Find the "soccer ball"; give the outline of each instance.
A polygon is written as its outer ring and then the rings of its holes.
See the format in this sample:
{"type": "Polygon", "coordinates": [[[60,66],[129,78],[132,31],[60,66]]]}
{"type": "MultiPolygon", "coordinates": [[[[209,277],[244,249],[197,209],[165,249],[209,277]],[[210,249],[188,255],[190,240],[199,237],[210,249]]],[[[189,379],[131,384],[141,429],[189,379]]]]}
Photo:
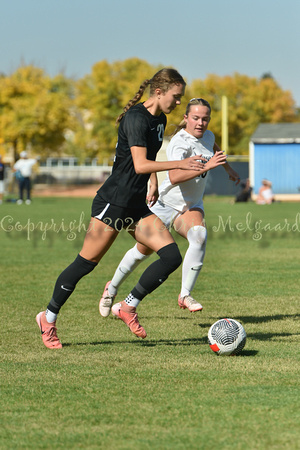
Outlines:
{"type": "Polygon", "coordinates": [[[217,355],[228,356],[233,355],[237,355],[241,352],[245,345],[246,341],[246,333],[242,325],[238,321],[229,318],[225,318],[217,321],[210,327],[208,334],[208,342],[210,347],[217,355]]]}

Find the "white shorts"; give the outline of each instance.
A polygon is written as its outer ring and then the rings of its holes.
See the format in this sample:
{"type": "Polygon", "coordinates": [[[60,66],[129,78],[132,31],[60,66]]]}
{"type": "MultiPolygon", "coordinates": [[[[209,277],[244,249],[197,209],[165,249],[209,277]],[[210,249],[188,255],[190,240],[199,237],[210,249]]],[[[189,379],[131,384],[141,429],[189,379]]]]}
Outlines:
{"type": "Polygon", "coordinates": [[[155,204],[155,205],[150,208],[151,212],[152,212],[161,219],[164,224],[168,229],[171,228],[175,219],[182,214],[182,213],[170,206],[164,204],[158,200],[155,204]]]}
{"type": "Polygon", "coordinates": [[[0,194],[3,194],[4,192],[4,181],[2,180],[0,180],[0,194]]]}
{"type": "MultiPolygon", "coordinates": [[[[174,208],[170,206],[166,205],[159,200],[155,203],[155,205],[151,207],[150,206],[151,213],[152,212],[161,219],[165,226],[169,229],[172,227],[174,222],[176,218],[183,214],[184,214],[185,211],[179,211],[174,208]]],[[[198,208],[204,211],[203,200],[201,200],[197,205],[193,205],[190,209],[194,208],[198,208]]]]}

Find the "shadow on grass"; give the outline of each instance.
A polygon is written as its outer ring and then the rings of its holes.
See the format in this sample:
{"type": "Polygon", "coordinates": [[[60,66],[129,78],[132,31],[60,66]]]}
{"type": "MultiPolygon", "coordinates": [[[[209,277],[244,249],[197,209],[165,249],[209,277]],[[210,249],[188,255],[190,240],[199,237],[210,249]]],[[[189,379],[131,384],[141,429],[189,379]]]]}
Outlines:
{"type": "MultiPolygon", "coordinates": [[[[289,319],[299,320],[300,316],[298,313],[293,315],[285,315],[263,316],[238,316],[233,318],[239,321],[243,324],[251,323],[258,324],[289,319]]],[[[255,340],[263,341],[267,341],[273,339],[280,339],[286,337],[292,337],[299,336],[300,333],[276,332],[266,332],[248,333],[246,328],[247,338],[255,340]]],[[[201,328],[210,328],[211,324],[204,323],[200,323],[197,325],[201,328]]],[[[216,317],[216,321],[223,318],[222,316],[218,319],[216,317]]]]}
{"type": "MultiPolygon", "coordinates": [[[[108,340],[92,342],[64,343],[63,347],[90,346],[116,345],[125,344],[138,345],[142,347],[171,346],[182,346],[203,345],[207,345],[207,337],[205,336],[200,338],[176,339],[142,340],[138,339],[134,340],[108,340]]],[[[296,314],[286,315],[282,314],[280,315],[258,316],[238,316],[234,318],[244,324],[249,323],[257,324],[288,319],[299,320],[300,314],[296,314]]],[[[255,341],[269,341],[273,339],[281,339],[285,337],[299,336],[300,333],[293,333],[281,332],[283,333],[269,332],[265,333],[261,332],[255,333],[247,333],[247,339],[251,339],[255,341]]],[[[252,357],[257,355],[258,351],[254,350],[243,350],[239,356],[248,357],[252,357]]],[[[211,320],[210,323],[200,323],[197,325],[201,328],[205,328],[209,329],[212,324],[211,320]]],[[[181,320],[189,320],[189,317],[177,317],[181,320]]],[[[211,319],[216,321],[225,317],[219,317],[219,319],[215,317],[211,319]]]]}
{"type": "MultiPolygon", "coordinates": [[[[158,340],[151,340],[143,341],[139,340],[121,341],[109,341],[77,343],[64,343],[62,347],[90,346],[98,346],[117,344],[125,344],[138,345],[142,347],[146,347],[167,346],[181,346],[202,345],[206,345],[208,344],[206,336],[201,338],[195,338],[176,340],[166,340],[162,339],[158,340]]],[[[243,350],[241,354],[235,356],[252,357],[257,355],[258,351],[254,350],[243,350]]]]}
{"type": "MultiPolygon", "coordinates": [[[[237,320],[245,324],[250,323],[257,324],[275,321],[279,321],[289,319],[296,320],[300,320],[300,314],[280,314],[276,315],[252,316],[236,316],[230,317],[237,320]]],[[[219,317],[211,317],[209,323],[199,323],[199,327],[204,328],[208,328],[215,322],[230,316],[221,316],[219,317]]],[[[176,320],[185,320],[189,321],[194,320],[195,316],[189,315],[191,316],[184,317],[180,316],[176,317],[176,320]]],[[[206,319],[207,321],[207,316],[206,319]]]]}
{"type": "MultiPolygon", "coordinates": [[[[282,314],[280,315],[258,316],[241,316],[237,315],[237,316],[233,315],[229,318],[232,318],[241,322],[242,323],[252,323],[256,324],[269,322],[273,321],[277,321],[289,319],[298,320],[300,319],[300,314],[282,314]]],[[[219,320],[223,319],[227,317],[227,318],[230,316],[226,315],[228,316],[212,317],[210,318],[211,322],[209,324],[205,323],[202,323],[198,325],[203,328],[209,326],[216,321],[219,320]]],[[[185,318],[176,318],[179,319],[188,320],[189,318],[187,317],[185,318]]]]}
{"type": "Polygon", "coordinates": [[[238,355],[236,356],[241,357],[252,357],[257,355],[258,353],[258,351],[256,350],[242,350],[242,352],[238,355]]]}
{"type": "Polygon", "coordinates": [[[299,336],[300,334],[300,333],[274,333],[270,332],[268,333],[247,333],[247,338],[255,340],[264,341],[269,341],[275,338],[275,339],[279,340],[285,337],[292,337],[299,336]]]}
{"type": "Polygon", "coordinates": [[[206,336],[201,338],[196,338],[172,340],[166,340],[162,339],[158,340],[141,340],[137,338],[137,340],[131,340],[121,341],[117,340],[111,341],[87,342],[77,343],[64,343],[63,345],[64,347],[81,346],[96,345],[94,346],[101,345],[125,344],[140,345],[146,347],[153,347],[158,345],[177,346],[179,345],[184,346],[204,344],[207,344],[207,340],[206,336]]]}
{"type": "Polygon", "coordinates": [[[280,314],[278,315],[258,316],[238,316],[237,319],[244,323],[263,323],[273,321],[278,321],[288,319],[300,320],[300,314],[289,314],[291,315],[285,314],[280,314]]]}

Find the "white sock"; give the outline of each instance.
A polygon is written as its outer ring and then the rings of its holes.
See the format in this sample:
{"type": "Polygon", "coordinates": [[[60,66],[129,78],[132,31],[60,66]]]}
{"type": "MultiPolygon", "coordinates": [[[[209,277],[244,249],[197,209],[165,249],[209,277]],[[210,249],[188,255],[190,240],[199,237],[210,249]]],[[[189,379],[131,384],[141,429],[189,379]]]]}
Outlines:
{"type": "Polygon", "coordinates": [[[54,313],[47,309],[45,313],[46,319],[48,323],[52,323],[56,321],[57,317],[57,314],[54,313]]]}
{"type": "Polygon", "coordinates": [[[135,307],[135,308],[139,305],[140,301],[141,300],[139,300],[130,293],[125,300],[125,302],[128,306],[135,307]]]}
{"type": "Polygon", "coordinates": [[[200,271],[202,267],[205,254],[207,237],[207,231],[205,227],[198,225],[194,226],[188,230],[187,237],[189,244],[188,250],[185,255],[182,267],[182,280],[181,297],[189,295],[193,289],[199,275],[200,271]]]}
{"type": "Polygon", "coordinates": [[[127,251],[116,270],[114,274],[110,284],[108,288],[109,295],[116,295],[119,287],[136,267],[144,260],[150,255],[145,255],[140,252],[137,248],[137,243],[134,247],[127,251]]]}

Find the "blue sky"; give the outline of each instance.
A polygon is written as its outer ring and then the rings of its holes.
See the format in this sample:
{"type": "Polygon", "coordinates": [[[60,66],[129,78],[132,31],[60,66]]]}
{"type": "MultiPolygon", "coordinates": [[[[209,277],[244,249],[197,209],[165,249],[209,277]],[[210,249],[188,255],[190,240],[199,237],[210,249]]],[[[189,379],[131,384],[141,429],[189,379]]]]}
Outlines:
{"type": "Polygon", "coordinates": [[[258,77],[270,71],[283,90],[290,90],[296,103],[300,107],[300,2],[296,0],[189,0],[187,2],[176,0],[9,0],[0,0],[0,72],[8,74],[14,71],[21,63],[32,64],[42,68],[52,76],[62,71],[68,76],[79,78],[91,72],[92,66],[97,62],[105,59],[110,62],[135,57],[143,59],[154,65],[160,64],[176,67],[189,82],[198,78],[202,79],[212,73],[222,76],[238,72],[252,77],[258,77]]]}

